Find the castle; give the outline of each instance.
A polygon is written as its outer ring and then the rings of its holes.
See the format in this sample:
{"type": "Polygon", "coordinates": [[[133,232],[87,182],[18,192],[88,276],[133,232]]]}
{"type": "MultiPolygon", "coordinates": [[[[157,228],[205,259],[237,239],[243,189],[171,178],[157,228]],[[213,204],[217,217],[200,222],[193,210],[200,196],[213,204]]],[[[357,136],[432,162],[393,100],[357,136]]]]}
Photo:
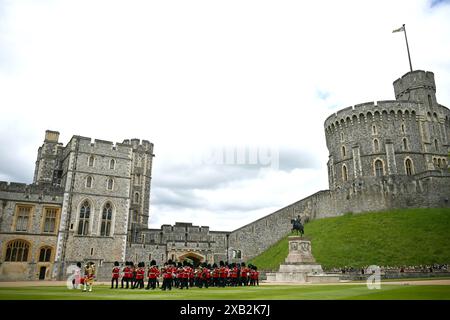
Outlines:
{"type": "Polygon", "coordinates": [[[340,110],[326,119],[324,128],[329,155],[328,165],[329,189],[314,194],[231,232],[213,231],[204,226],[194,226],[190,223],[177,223],[173,226],[164,224],[160,229],[149,229],[150,187],[153,156],[153,144],[145,140],[131,139],[118,143],[75,136],[65,146],[59,142],[59,132],[46,131],[44,144],[39,148],[32,185],[0,182],[0,280],[65,279],[67,267],[79,261],[93,261],[98,265],[99,279],[108,279],[113,261],[148,261],[154,259],[160,264],[169,259],[180,261],[188,258],[195,262],[242,261],[256,256],[288,233],[291,227],[290,220],[299,214],[304,220],[341,215],[347,212],[364,212],[396,208],[421,207],[450,207],[450,174],[448,170],[448,155],[450,148],[450,110],[437,103],[434,73],[417,70],[408,73],[394,82],[395,100],[364,103],[340,110]]]}

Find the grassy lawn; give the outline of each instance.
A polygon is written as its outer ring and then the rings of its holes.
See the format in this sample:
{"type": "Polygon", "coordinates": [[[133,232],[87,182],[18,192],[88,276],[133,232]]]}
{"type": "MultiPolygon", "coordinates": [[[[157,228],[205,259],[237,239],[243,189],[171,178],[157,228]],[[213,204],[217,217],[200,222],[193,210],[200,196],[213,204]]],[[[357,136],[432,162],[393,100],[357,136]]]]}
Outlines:
{"type": "Polygon", "coordinates": [[[70,290],[65,287],[18,287],[0,288],[0,300],[114,300],[118,299],[145,300],[239,300],[323,300],[334,299],[367,300],[415,299],[424,300],[450,300],[450,286],[442,285],[382,285],[380,290],[369,290],[365,285],[357,284],[350,285],[309,285],[299,286],[285,285],[236,288],[214,288],[204,289],[192,288],[188,290],[175,289],[164,292],[160,290],[150,291],[145,290],[117,289],[112,290],[107,286],[96,286],[91,293],[78,290],[70,290]]]}
{"type": "MultiPolygon", "coordinates": [[[[313,254],[317,261],[325,268],[349,266],[358,267],[371,265],[388,266],[416,265],[433,264],[450,264],[450,209],[446,208],[438,209],[409,209],[361,214],[348,214],[338,217],[320,219],[309,222],[305,226],[305,236],[311,239],[313,254]]],[[[261,254],[250,261],[262,270],[277,270],[288,254],[288,241],[285,237],[261,254]]]]}

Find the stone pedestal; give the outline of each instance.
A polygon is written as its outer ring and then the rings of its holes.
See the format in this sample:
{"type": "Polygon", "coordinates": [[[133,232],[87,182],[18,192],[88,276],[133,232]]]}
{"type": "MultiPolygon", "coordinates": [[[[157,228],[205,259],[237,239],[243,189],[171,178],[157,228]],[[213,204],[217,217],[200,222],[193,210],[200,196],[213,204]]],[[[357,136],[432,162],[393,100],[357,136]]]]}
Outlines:
{"type": "Polygon", "coordinates": [[[321,265],[316,263],[311,251],[311,243],[310,241],[299,236],[289,236],[289,253],[284,263],[280,265],[279,271],[275,273],[267,273],[267,282],[290,282],[311,283],[334,282],[339,282],[339,276],[334,274],[324,274],[321,265]]]}

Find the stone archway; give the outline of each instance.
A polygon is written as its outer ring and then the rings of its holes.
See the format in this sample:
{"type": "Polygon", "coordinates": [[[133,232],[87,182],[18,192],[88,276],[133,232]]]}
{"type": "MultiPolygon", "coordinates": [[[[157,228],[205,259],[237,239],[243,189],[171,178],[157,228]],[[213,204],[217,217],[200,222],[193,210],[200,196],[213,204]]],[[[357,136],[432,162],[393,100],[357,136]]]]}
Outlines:
{"type": "Polygon", "coordinates": [[[187,252],[178,256],[178,260],[181,262],[182,262],[188,259],[192,260],[194,265],[197,266],[202,263],[205,262],[205,258],[204,256],[200,254],[195,252],[190,251],[188,252],[187,252]]]}

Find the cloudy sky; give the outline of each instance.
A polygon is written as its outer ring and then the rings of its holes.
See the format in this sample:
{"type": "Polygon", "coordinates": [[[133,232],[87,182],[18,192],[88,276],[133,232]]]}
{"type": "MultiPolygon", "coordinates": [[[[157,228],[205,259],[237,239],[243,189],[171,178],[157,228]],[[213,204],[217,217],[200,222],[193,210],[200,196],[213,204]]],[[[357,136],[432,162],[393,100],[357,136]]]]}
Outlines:
{"type": "Polygon", "coordinates": [[[323,128],[325,117],[338,110],[362,102],[394,99],[392,82],[409,70],[403,33],[391,32],[406,23],[413,68],[436,72],[438,102],[450,107],[450,1],[411,0],[345,1],[229,0],[225,1],[203,0],[128,1],[0,0],[0,180],[31,183],[37,148],[42,142],[46,128],[61,131],[60,142],[67,143],[73,134],[118,142],[128,138],[147,139],[156,144],[151,197],[151,228],[180,221],[209,226],[215,230],[232,230],[320,190],[328,188],[326,164],[328,155],[323,128]]]}

